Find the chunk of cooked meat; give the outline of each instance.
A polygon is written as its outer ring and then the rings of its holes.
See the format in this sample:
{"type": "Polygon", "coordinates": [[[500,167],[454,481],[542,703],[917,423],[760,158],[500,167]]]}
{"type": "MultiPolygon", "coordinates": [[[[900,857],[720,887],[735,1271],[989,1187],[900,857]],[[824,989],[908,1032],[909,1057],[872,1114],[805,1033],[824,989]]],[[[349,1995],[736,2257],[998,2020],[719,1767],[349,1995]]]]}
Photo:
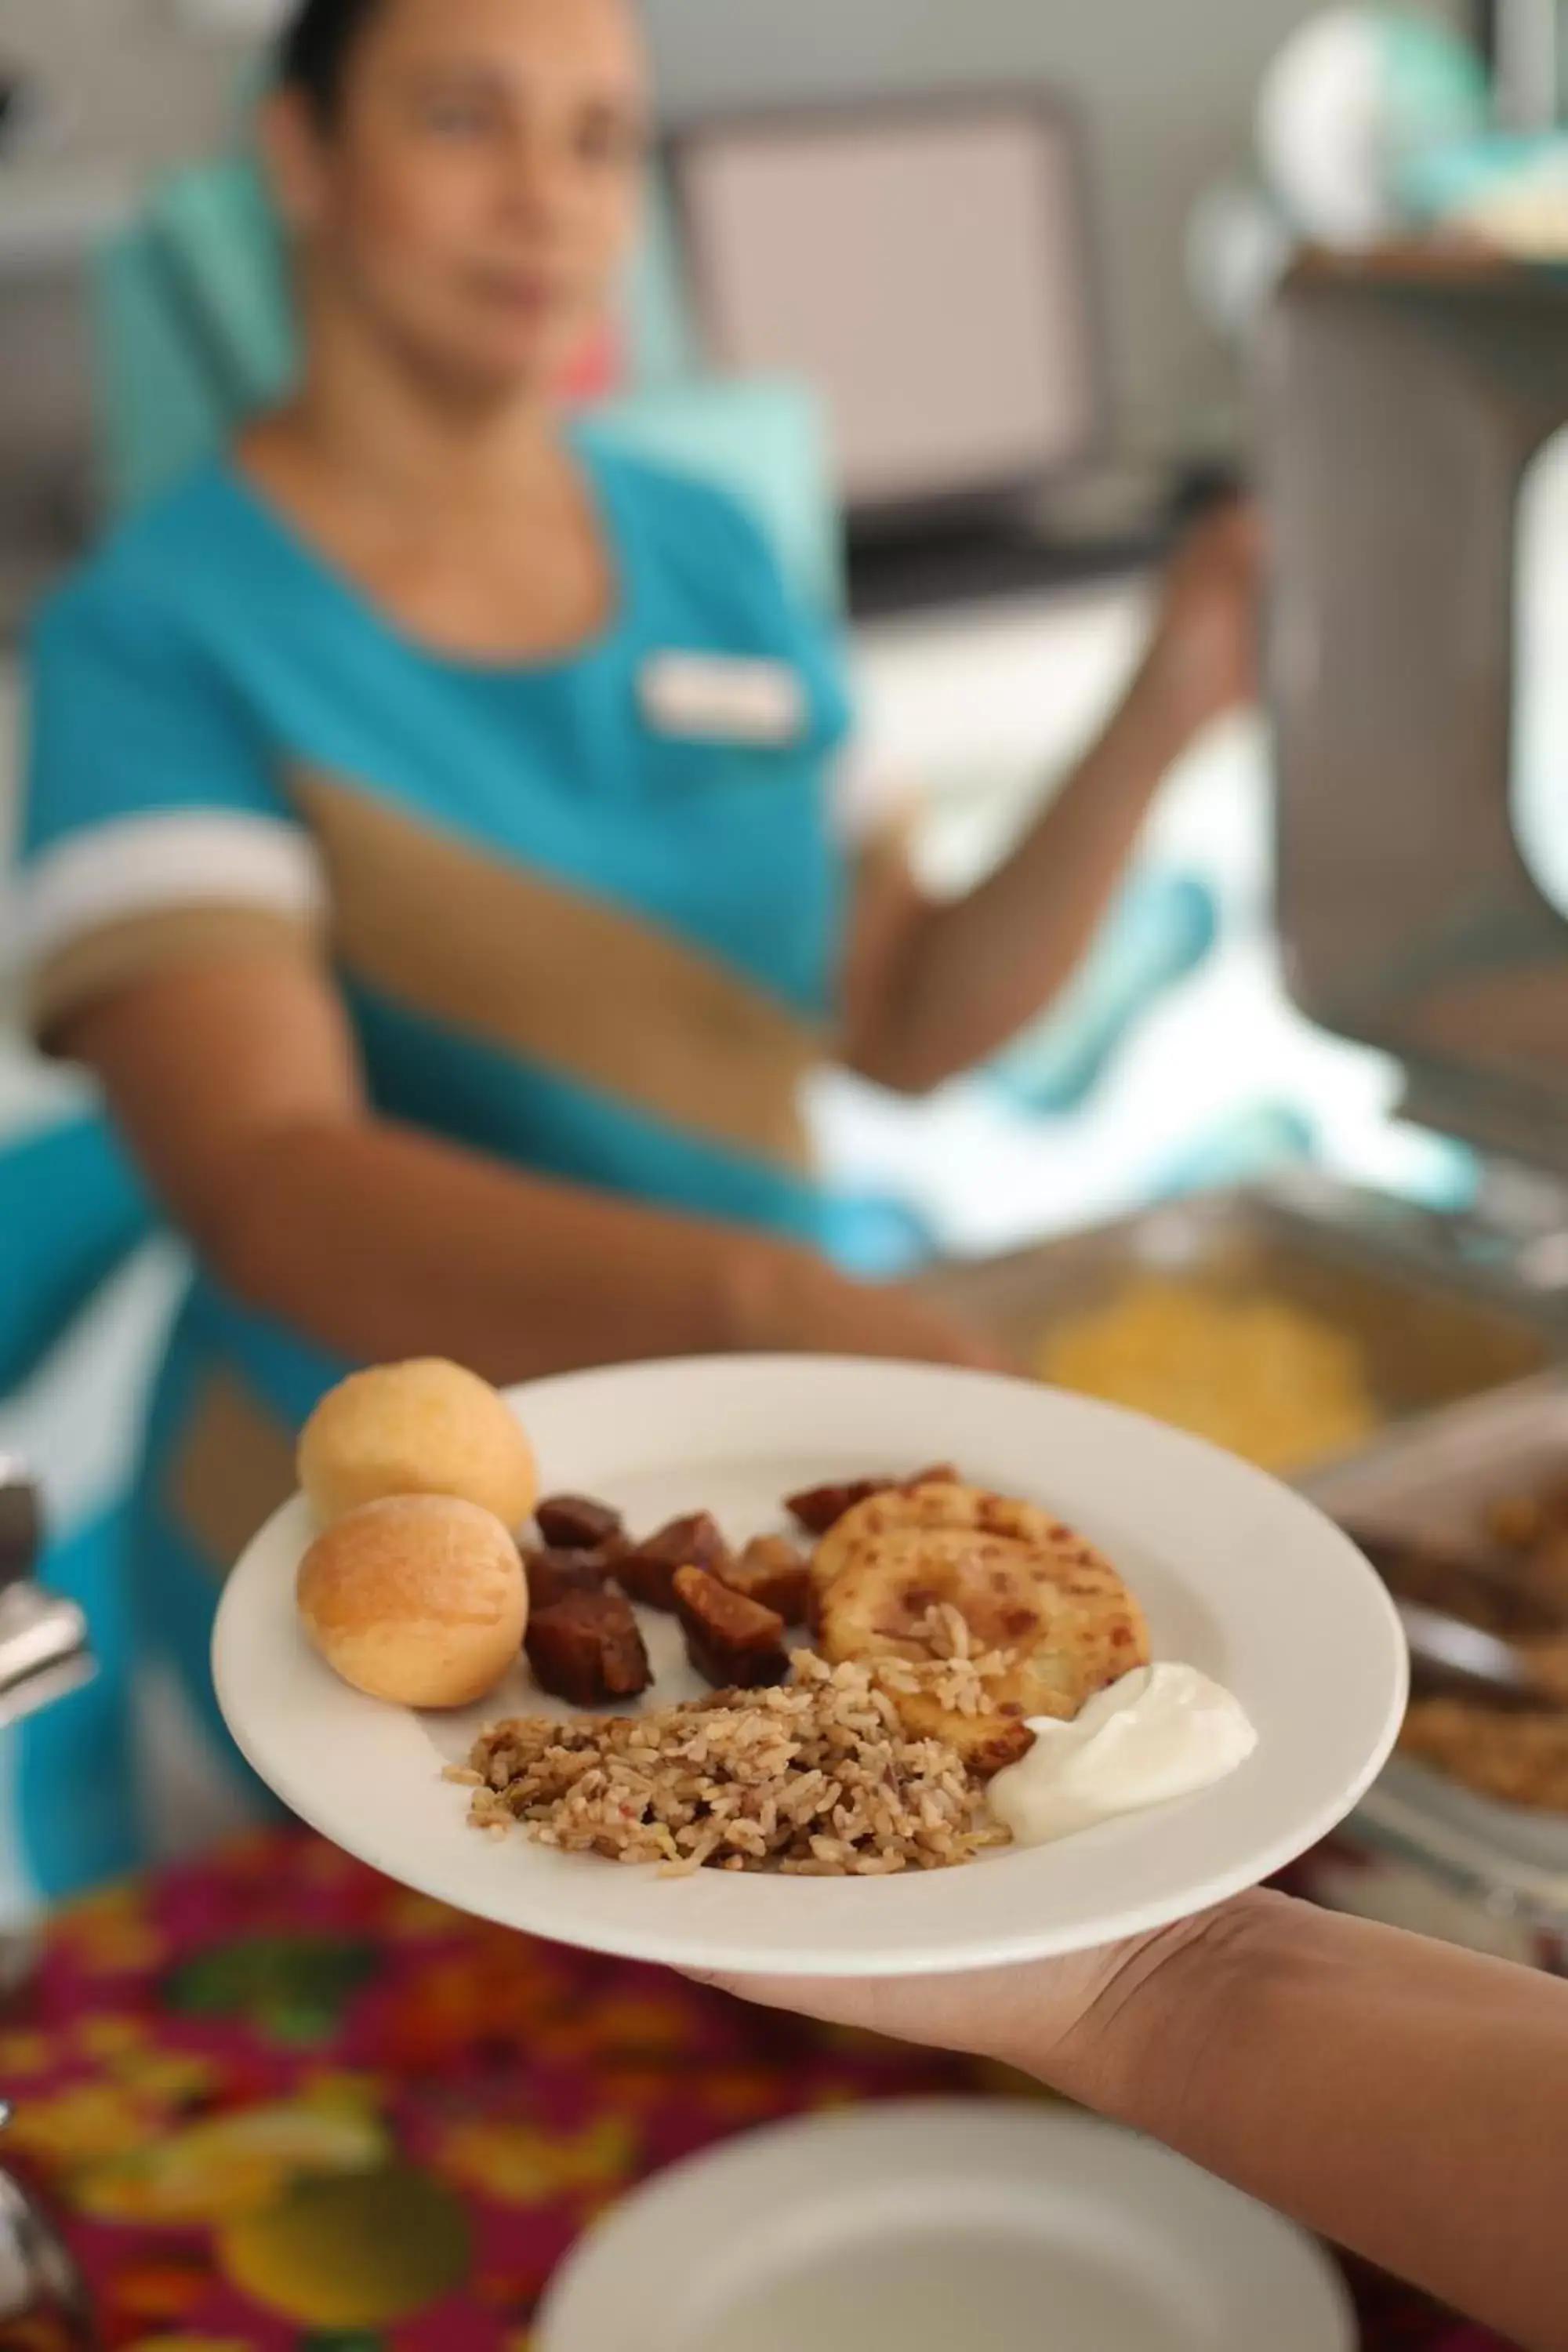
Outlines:
{"type": "Polygon", "coordinates": [[[721,1530],[710,1514],[700,1513],[673,1522],[626,1554],[616,1564],[616,1576],[633,1598],[645,1605],[671,1613],[675,1612],[674,1580],[678,1570],[689,1568],[720,1575],[732,1558],[721,1530]]]}
{"type": "Polygon", "coordinates": [[[594,1499],[574,1496],[557,1496],[540,1502],[534,1517],[546,1547],[563,1550],[596,1550],[625,1536],[624,1521],[621,1513],[594,1499]]]}
{"type": "Polygon", "coordinates": [[[800,1493],[787,1498],[785,1508],[805,1531],[817,1538],[826,1534],[850,1509],[885,1490],[893,1481],[866,1480],[858,1482],[826,1486],[800,1493]]]}
{"type": "Polygon", "coordinates": [[[524,1646],[540,1687],[580,1708],[590,1709],[640,1696],[654,1681],[649,1661],[631,1605],[620,1592],[603,1589],[595,1592],[568,1592],[552,1607],[531,1614],[524,1646]]]}
{"type": "Polygon", "coordinates": [[[890,1475],[821,1486],[788,1498],[785,1507],[806,1532],[817,1538],[826,1535],[852,1509],[883,1493],[906,1491],[923,1485],[958,1483],[959,1474],[952,1465],[930,1466],[911,1478],[900,1479],[890,1475]]]}
{"type": "Polygon", "coordinates": [[[809,1564],[795,1544],[786,1537],[759,1537],[747,1545],[742,1555],[721,1570],[721,1580],[731,1590],[778,1615],[786,1625],[804,1625],[809,1613],[812,1591],[809,1564]]]}
{"type": "Polygon", "coordinates": [[[692,1665],[717,1689],[765,1687],[785,1683],[792,1668],[784,1642],[786,1622],[775,1612],[763,1608],[705,1571],[689,1567],[676,1572],[673,1593],[692,1665]]]}
{"type": "Polygon", "coordinates": [[[612,1549],[563,1549],[546,1546],[525,1549],[522,1555],[531,1610],[547,1610],[572,1592],[602,1592],[616,1564],[617,1556],[612,1549]]]}

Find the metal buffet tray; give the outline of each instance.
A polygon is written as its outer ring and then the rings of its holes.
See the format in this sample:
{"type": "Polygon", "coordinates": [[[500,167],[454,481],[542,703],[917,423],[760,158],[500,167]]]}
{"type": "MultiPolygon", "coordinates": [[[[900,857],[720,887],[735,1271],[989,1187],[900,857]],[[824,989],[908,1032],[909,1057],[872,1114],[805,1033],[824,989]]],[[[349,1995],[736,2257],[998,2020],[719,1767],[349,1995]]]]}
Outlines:
{"type": "Polygon", "coordinates": [[[1568,928],[1521,850],[1511,807],[1521,664],[1534,651],[1520,618],[1521,509],[1531,464],[1568,421],[1568,280],[1562,272],[1457,253],[1311,258],[1293,272],[1273,307],[1255,358],[1256,438],[1270,525],[1272,588],[1268,679],[1279,782],[1279,919],[1287,985],[1313,1021],[1394,1055],[1407,1078],[1406,1116],[1508,1159],[1568,1172],[1568,928]]]}
{"type": "MultiPolygon", "coordinates": [[[[1136,1276],[1167,1273],[1231,1292],[1258,1290],[1313,1310],[1359,1342],[1384,1431],[1367,1448],[1304,1476],[1302,1487],[1332,1516],[1389,1533],[1464,1539],[1488,1500],[1568,1471],[1568,1373],[1552,1370],[1568,1354],[1561,1250],[1531,1250],[1476,1219],[1434,1215],[1311,1175],[1266,1188],[1199,1196],[1005,1259],[939,1270],[924,1287],[1026,1359],[1059,1320],[1094,1309],[1136,1276]],[[1539,1262],[1547,1269],[1537,1282],[1521,1270],[1539,1262]]],[[[1347,1826],[1345,1851],[1409,1866],[1446,1901],[1502,1919],[1568,1953],[1568,1822],[1504,1807],[1460,1790],[1420,1765],[1397,1759],[1347,1826]]]]}
{"type": "Polygon", "coordinates": [[[1387,1424],[1402,1422],[1540,1373],[1566,1352],[1568,1328],[1561,1297],[1530,1285],[1514,1270],[1516,1257],[1491,1229],[1467,1219],[1435,1215],[1326,1180],[1305,1177],[1269,1188],[1202,1195],[1007,1258],[942,1268],[925,1280],[926,1295],[988,1331],[1026,1361],[1057,1323],[1108,1302],[1137,1275],[1175,1274],[1228,1292],[1260,1292],[1311,1310],[1351,1336],[1362,1351],[1373,1397],[1387,1424]]]}
{"type": "MultiPolygon", "coordinates": [[[[1498,1499],[1562,1481],[1568,1469],[1568,1376],[1554,1374],[1450,1408],[1303,1482],[1311,1498],[1341,1523],[1376,1533],[1462,1546],[1480,1535],[1485,1507],[1498,1499]]],[[[1414,1760],[1397,1758],[1352,1818],[1352,1837],[1435,1876],[1454,1893],[1479,1902],[1494,1918],[1510,1919],[1568,1946],[1568,1818],[1529,1811],[1472,1794],[1414,1760]]]]}

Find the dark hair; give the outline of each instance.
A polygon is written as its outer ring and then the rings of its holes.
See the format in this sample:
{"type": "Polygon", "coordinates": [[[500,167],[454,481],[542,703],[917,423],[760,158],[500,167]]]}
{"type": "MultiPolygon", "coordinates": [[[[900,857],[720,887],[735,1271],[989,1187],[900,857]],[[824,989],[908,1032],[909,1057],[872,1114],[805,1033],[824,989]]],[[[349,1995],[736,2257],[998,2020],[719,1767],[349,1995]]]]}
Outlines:
{"type": "Polygon", "coordinates": [[[279,84],[303,97],[321,123],[331,123],[340,110],[353,50],[384,0],[303,0],[280,38],[278,52],[279,84]]]}

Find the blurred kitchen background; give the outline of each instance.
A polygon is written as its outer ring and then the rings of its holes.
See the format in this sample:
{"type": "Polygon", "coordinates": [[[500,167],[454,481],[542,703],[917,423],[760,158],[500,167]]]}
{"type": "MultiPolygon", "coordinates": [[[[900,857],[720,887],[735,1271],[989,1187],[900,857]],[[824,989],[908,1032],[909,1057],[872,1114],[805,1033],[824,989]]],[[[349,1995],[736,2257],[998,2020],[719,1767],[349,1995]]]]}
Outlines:
{"type": "MultiPolygon", "coordinates": [[[[1093,392],[1085,415],[1043,425],[1005,467],[1051,484],[1047,510],[986,528],[862,533],[848,581],[865,723],[855,794],[915,804],[927,870],[957,880],[991,857],[1089,732],[1136,656],[1165,504],[1189,477],[1234,463],[1245,443],[1237,326],[1298,229],[1259,151],[1260,100],[1282,48],[1314,16],[1293,0],[1205,0],[1177,12],[1117,0],[1089,11],[1026,0],[803,0],[784,17],[744,0],[651,0],[649,14],[671,124],[692,129],[759,106],[1038,89],[1064,108],[1074,152],[1053,221],[1012,220],[1019,268],[1048,268],[1051,247],[1083,257],[1084,285],[1061,289],[1054,325],[1093,392]]],[[[1463,1155],[1390,1123],[1398,1081],[1379,1060],[1313,1032],[1282,999],[1268,935],[1264,760],[1257,729],[1241,727],[1208,745],[1164,799],[1123,917],[1072,1007],[997,1070],[925,1107],[895,1106],[834,1080],[820,1104],[827,1148],[857,1214],[861,1252],[896,1264],[916,1250],[991,1252],[1285,1153],[1441,1196],[1468,1181],[1463,1155]]],[[[111,254],[149,201],[167,202],[168,174],[240,148],[252,57],[279,14],[271,0],[5,0],[0,48],[0,636],[107,507],[134,493],[136,463],[115,450],[115,371],[136,365],[115,337],[111,254]]],[[[1328,213],[1377,234],[1392,193],[1373,118],[1435,110],[1441,138],[1467,113],[1467,60],[1436,46],[1438,35],[1488,36],[1463,7],[1410,18],[1335,11],[1298,61],[1274,159],[1328,213]]],[[[1541,8],[1521,0],[1502,34],[1505,118],[1549,113],[1541,8]]],[[[646,373],[702,367],[703,320],[666,282],[644,296],[646,373]]],[[[0,1124],[53,1117],[71,1090],[0,1036],[0,1124]]],[[[76,1490],[116,1475],[95,1456],[123,1414],[85,1415],[62,1465],[26,1410],[16,1433],[76,1490]]],[[[15,673],[0,647],[0,828],[14,795],[15,673]]],[[[984,483],[992,419],[975,418],[976,448],[956,456],[984,483]]],[[[89,1353],[108,1379],[117,1353],[99,1337],[89,1353]]]]}
{"type": "MultiPolygon", "coordinates": [[[[1296,0],[1101,0],[1091,9],[1053,0],[647,0],[670,138],[606,390],[632,437],[747,482],[805,589],[844,608],[864,724],[845,800],[856,825],[903,817],[931,886],[956,887],[996,857],[1088,740],[1139,656],[1154,568],[1185,514],[1254,467],[1254,381],[1277,288],[1304,251],[1328,256],[1340,283],[1460,253],[1474,289],[1528,260],[1525,334],[1563,355],[1552,262],[1568,260],[1568,10],[1554,0],[1318,9],[1296,0]],[[865,196],[843,236],[846,278],[884,289],[880,312],[833,299],[807,201],[826,155],[865,196]],[[950,268],[944,301],[931,301],[910,223],[978,224],[986,267],[950,268]],[[899,366],[898,446],[872,428],[889,354],[899,366]]],[[[1098,1312],[1134,1266],[1207,1265],[1286,1314],[1239,1339],[1327,1381],[1329,1434],[1370,1436],[1377,1423],[1540,1369],[1563,1349],[1541,1298],[1568,1278],[1561,1124],[1538,1087],[1510,1123],[1468,1056],[1428,1055],[1422,1094],[1382,1006],[1334,993],[1321,898],[1291,897],[1291,995],[1275,913],[1274,747],[1262,712],[1212,733],[1170,782],[1121,901],[1070,998],[991,1068],[918,1105],[830,1075],[815,1104],[848,1261],[868,1274],[944,1265],[1030,1347],[1067,1303],[1098,1312]],[[1110,1223],[1112,1241],[996,1274],[1013,1252],[1110,1223]],[[1352,1371],[1312,1350],[1323,1316],[1358,1352],[1352,1371]]],[[[31,599],[105,520],[142,499],[286,377],[289,352],[245,126],[277,0],[0,0],[0,846],[12,813],[22,726],[16,640],[31,599]]],[[[37,1325],[89,1298],[65,1340],[34,1362],[22,1328],[0,1370],[0,1447],[39,1473],[63,1561],[112,1527],[145,1379],[181,1270],[130,1199],[83,1203],[116,1278],[65,1252],[37,1325]]],[[[1534,912],[1564,900],[1560,620],[1568,627],[1568,473],[1548,415],[1522,463],[1517,628],[1498,592],[1498,659],[1517,657],[1511,719],[1468,782],[1518,818],[1534,912]]],[[[72,1199],[49,1154],[89,1105],[76,1079],[37,1063],[5,1014],[0,956],[0,1138],[19,1174],[0,1198],[0,1239],[29,1234],[44,1197],[68,1223],[72,1199]]],[[[1342,772],[1295,706],[1285,709],[1295,875],[1312,867],[1319,778],[1342,772]]],[[[1047,1368],[1105,1384],[1103,1349],[1193,1349],[1170,1300],[1047,1368]]],[[[1302,593],[1324,593],[1354,536],[1331,494],[1308,500],[1344,528],[1302,593]]],[[[1275,428],[1333,473],[1275,383],[1275,428]]],[[[1310,1467],[1310,1429],[1259,1445],[1282,1468],[1310,1467]]],[[[24,1871],[0,1908],[27,1908],[24,1871]]]]}
{"type": "MultiPolygon", "coordinates": [[[[1091,737],[1140,657],[1158,566],[1188,517],[1233,484],[1262,486],[1275,538],[1266,708],[1211,730],[1169,781],[1091,959],[1061,1003],[989,1067],[917,1104],[828,1073],[813,1102],[847,1264],[923,1281],[1046,1378],[1154,1412],[1300,1482],[1361,1539],[1404,1607],[1419,1671],[1401,1756],[1294,1884],[1320,1899],[1568,1975],[1568,0],[646,0],[667,120],[648,229],[614,341],[582,388],[625,437],[750,497],[801,593],[844,620],[863,722],[843,796],[852,829],[902,824],[931,888],[961,888],[1003,854],[1091,737]]],[[[0,2028],[23,2170],[85,2214],[116,2344],[169,2345],[212,2284],[192,2225],[259,2208],[319,2171],[336,2233],[411,2251],[404,2309],[443,2291],[420,2268],[430,2185],[384,2157],[354,2003],[383,1946],[406,1945],[407,1985],[369,1987],[387,2049],[462,2153],[462,2196],[507,2201],[527,2254],[482,2323],[532,2310],[547,2196],[569,2182],[580,2223],[647,2158],[622,2112],[640,2069],[711,2081],[710,2135],[773,2098],[706,2025],[689,2059],[664,1987],[577,1986],[510,1942],[453,1939],[434,1911],[303,1839],[212,1849],[233,1817],[169,1690],[132,1672],[119,1518],[150,1378],[185,1268],[74,1077],[25,1044],[6,952],[5,862],[26,721],[20,639],[32,602],[103,529],[195,462],[287,381],[292,353],[280,247],[248,149],[247,117],[283,0],[0,0],[0,2028]],[[127,1871],[129,1701],[163,1801],[160,1855],[203,1853],[188,1877],[141,1874],[62,1920],[43,1977],[34,1938],[44,1914],[127,1871]],[[571,2111],[571,2059],[614,2087],[565,2137],[535,2126],[571,2111]],[[470,2117],[443,2075],[459,2044],[485,2082],[470,2117]],[[549,2086],[521,2096],[507,2035],[549,2086]]],[[[79,2309],[71,2262],[0,2171],[0,2338],[94,2343],[6,2329],[35,2301],[79,2309]]],[[[342,2347],[378,2343],[310,2234],[308,2294],[273,2297],[342,2347]]],[[[777,2095],[839,2103],[788,2042],[777,2095]]],[[[887,2095],[887,2045],[842,2095],[887,2095]]]]}

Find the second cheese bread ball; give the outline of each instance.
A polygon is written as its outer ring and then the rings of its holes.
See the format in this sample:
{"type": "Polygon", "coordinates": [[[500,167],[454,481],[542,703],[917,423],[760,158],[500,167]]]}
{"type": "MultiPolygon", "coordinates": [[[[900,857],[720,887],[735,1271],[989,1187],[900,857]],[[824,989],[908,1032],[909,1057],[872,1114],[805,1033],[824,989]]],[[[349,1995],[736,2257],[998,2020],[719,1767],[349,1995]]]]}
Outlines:
{"type": "Polygon", "coordinates": [[[431,1359],[370,1370],[351,1377],[323,1399],[303,1431],[299,1452],[300,1482],[323,1526],[369,1503],[397,1496],[447,1496],[466,1501],[489,1512],[514,1533],[527,1522],[539,1497],[539,1479],[532,1449],[514,1416],[498,1392],[476,1375],[452,1363],[431,1359]]]}
{"type": "Polygon", "coordinates": [[[457,1708],[475,1703],[494,1690],[519,1655],[529,1616],[526,1580],[515,1542],[499,1518],[467,1502],[441,1496],[402,1496],[373,1503],[341,1517],[315,1540],[300,1567],[297,1595],[303,1623],[320,1652],[346,1682],[374,1697],[420,1709],[457,1708]]]}

